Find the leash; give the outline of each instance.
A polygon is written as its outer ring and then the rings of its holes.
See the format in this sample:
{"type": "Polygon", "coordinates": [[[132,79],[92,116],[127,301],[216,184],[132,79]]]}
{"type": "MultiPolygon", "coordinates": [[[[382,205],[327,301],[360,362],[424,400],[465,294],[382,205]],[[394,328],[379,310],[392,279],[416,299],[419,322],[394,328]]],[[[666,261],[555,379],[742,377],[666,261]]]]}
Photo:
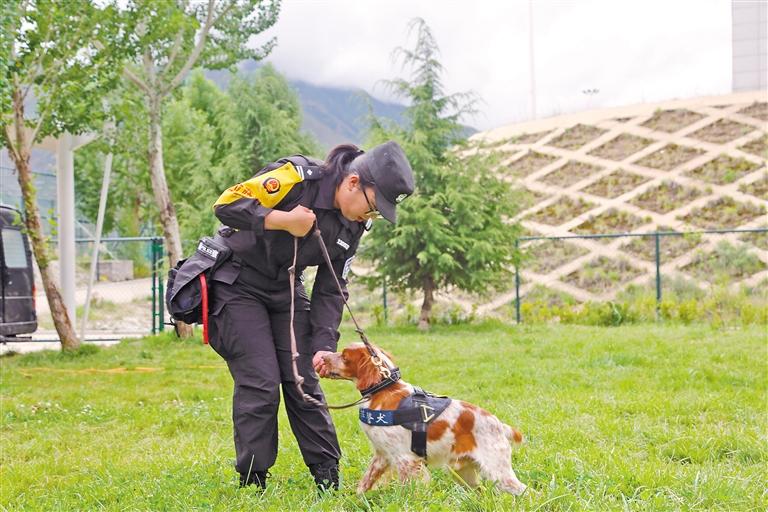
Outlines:
{"type": "Polygon", "coordinates": [[[338,290],[354,324],[357,332],[368,351],[372,361],[379,371],[384,381],[389,380],[393,382],[383,382],[364,390],[362,398],[352,403],[340,406],[333,406],[319,401],[305,392],[302,387],[305,379],[299,374],[297,362],[299,356],[294,328],[295,296],[295,276],[298,253],[298,237],[294,237],[294,253],[292,266],[288,268],[289,275],[291,303],[290,316],[290,335],[292,358],[292,368],[296,387],[303,400],[316,406],[331,409],[342,409],[354,406],[370,399],[372,393],[399,379],[400,375],[397,368],[391,369],[381,358],[376,350],[368,340],[363,330],[357,322],[345,297],[340,283],[334,271],[327,248],[322,238],[319,226],[315,223],[312,235],[317,238],[327,266],[337,286],[338,290]]]}

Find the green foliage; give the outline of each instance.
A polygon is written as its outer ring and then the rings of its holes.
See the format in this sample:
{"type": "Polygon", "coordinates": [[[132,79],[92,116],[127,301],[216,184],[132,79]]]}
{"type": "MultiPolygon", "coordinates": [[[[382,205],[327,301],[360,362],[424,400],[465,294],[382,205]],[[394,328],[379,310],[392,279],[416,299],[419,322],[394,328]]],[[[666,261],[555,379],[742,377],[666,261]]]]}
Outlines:
{"type": "MultiPolygon", "coordinates": [[[[176,206],[183,240],[194,240],[212,233],[218,224],[211,207],[222,191],[236,183],[247,179],[260,167],[281,157],[296,153],[317,154],[317,144],[301,131],[301,112],[297,96],[285,79],[269,65],[250,77],[235,76],[228,91],[222,91],[199,70],[194,71],[165,107],[162,123],[166,177],[176,206]]],[[[159,231],[146,158],[147,134],[144,103],[133,88],[122,89],[115,101],[119,128],[114,139],[87,146],[76,153],[77,211],[95,223],[103,170],[103,152],[112,151],[115,156],[105,223],[105,233],[114,228],[123,236],[139,235],[143,227],[151,226],[147,234],[153,234],[159,231]]]]}
{"type": "MultiPolygon", "coordinates": [[[[766,283],[753,289],[745,288],[734,291],[722,284],[706,292],[682,279],[665,283],[663,298],[659,306],[659,320],[667,323],[688,325],[695,322],[707,323],[714,327],[758,325],[768,326],[768,297],[766,293],[766,283]]],[[[524,297],[521,304],[521,315],[524,323],[558,323],[604,326],[613,326],[656,321],[656,302],[655,291],[652,287],[631,285],[613,301],[577,303],[573,301],[553,301],[540,296],[524,297]]],[[[512,315],[514,310],[511,306],[506,314],[512,315]]]]}
{"type": "Polygon", "coordinates": [[[442,67],[436,59],[437,47],[431,33],[423,20],[415,20],[412,25],[418,34],[414,50],[399,49],[405,63],[413,68],[412,82],[401,79],[388,82],[397,94],[407,99],[410,104],[405,113],[410,125],[404,129],[373,118],[370,142],[374,144],[390,139],[397,140],[405,150],[415,174],[416,193],[398,206],[398,224],[393,226],[380,221],[365,240],[362,254],[376,263],[375,282],[385,276],[390,286],[396,290],[419,289],[429,295],[435,290],[451,285],[467,291],[480,292],[500,287],[509,277],[508,268],[514,259],[514,243],[519,227],[504,222],[515,214],[511,187],[492,173],[497,156],[475,155],[463,158],[451,150],[461,128],[458,121],[461,115],[472,110],[473,98],[467,94],[443,95],[441,77],[442,67]]]}
{"type": "MultiPolygon", "coordinates": [[[[0,127],[12,122],[11,97],[15,94],[24,95],[28,101],[24,123],[35,130],[33,143],[50,135],[54,136],[66,131],[77,134],[101,125],[109,111],[102,106],[102,100],[117,82],[119,67],[123,54],[119,43],[123,39],[115,24],[116,11],[110,6],[102,8],[87,0],[74,0],[63,2],[48,0],[33,0],[25,2],[4,2],[0,10],[1,35],[0,80],[0,127]]],[[[6,139],[7,135],[3,129],[0,133],[0,140],[6,145],[17,143],[6,139]]]]}
{"type": "Polygon", "coordinates": [[[148,55],[154,63],[154,74],[149,81],[150,86],[160,85],[168,93],[175,87],[168,88],[172,81],[184,68],[188,60],[188,56],[193,55],[202,30],[210,23],[210,29],[205,38],[205,42],[197,62],[192,62],[192,66],[201,66],[207,69],[229,69],[242,60],[251,59],[260,60],[268,54],[277,42],[274,36],[261,46],[247,44],[252,37],[265,31],[276,22],[279,11],[279,0],[227,0],[210,3],[215,5],[208,19],[207,2],[177,2],[173,0],[133,0],[121,5],[120,13],[123,29],[131,35],[129,45],[137,63],[148,55]]]}
{"type": "MultiPolygon", "coordinates": [[[[302,113],[297,93],[292,89],[286,79],[276,71],[270,63],[256,71],[255,76],[246,78],[235,76],[230,84],[229,93],[238,122],[235,128],[235,138],[244,158],[243,166],[253,173],[266,164],[282,157],[294,154],[314,155],[320,151],[318,144],[308,135],[301,132],[302,113]]],[[[226,186],[230,186],[237,181],[230,180],[226,186]]]]}

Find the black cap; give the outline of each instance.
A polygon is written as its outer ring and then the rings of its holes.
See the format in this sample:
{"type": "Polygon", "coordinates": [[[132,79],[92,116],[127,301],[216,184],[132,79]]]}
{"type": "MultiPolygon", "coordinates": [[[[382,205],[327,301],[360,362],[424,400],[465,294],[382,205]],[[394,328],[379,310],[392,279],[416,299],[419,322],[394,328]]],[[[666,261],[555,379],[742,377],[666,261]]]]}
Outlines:
{"type": "Polygon", "coordinates": [[[357,157],[350,165],[351,170],[358,173],[364,180],[372,182],[376,193],[376,207],[383,217],[392,223],[396,223],[396,205],[414,192],[414,181],[412,169],[402,148],[395,141],[388,141],[371,149],[357,157]]]}

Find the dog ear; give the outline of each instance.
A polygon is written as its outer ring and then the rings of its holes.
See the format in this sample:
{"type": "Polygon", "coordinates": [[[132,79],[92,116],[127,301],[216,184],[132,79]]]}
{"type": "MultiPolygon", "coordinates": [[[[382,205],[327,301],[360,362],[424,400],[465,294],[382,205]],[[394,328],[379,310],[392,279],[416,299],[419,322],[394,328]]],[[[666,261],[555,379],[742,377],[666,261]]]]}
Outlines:
{"type": "Polygon", "coordinates": [[[361,357],[357,358],[358,365],[357,374],[357,386],[358,390],[362,390],[379,383],[382,378],[380,371],[373,363],[370,356],[367,352],[364,353],[360,352],[361,357]]]}

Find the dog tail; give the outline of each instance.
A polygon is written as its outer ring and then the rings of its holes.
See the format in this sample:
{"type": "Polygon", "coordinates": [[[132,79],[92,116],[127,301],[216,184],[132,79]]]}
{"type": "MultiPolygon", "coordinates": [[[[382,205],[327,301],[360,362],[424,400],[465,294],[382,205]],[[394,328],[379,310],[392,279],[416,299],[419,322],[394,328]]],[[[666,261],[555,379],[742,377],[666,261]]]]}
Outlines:
{"type": "Polygon", "coordinates": [[[504,429],[505,435],[510,441],[516,444],[521,444],[524,439],[523,434],[519,431],[508,425],[502,423],[504,429]]]}

